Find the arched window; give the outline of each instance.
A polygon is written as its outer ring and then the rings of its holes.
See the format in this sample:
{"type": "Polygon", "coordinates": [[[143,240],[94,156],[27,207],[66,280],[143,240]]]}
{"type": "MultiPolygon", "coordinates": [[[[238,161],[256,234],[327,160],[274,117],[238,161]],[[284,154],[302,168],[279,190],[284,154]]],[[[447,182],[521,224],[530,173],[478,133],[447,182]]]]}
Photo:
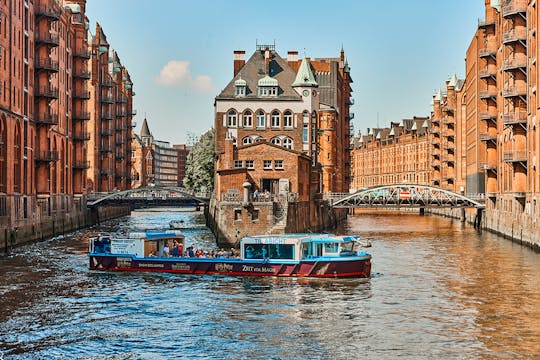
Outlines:
{"type": "Polygon", "coordinates": [[[237,125],[237,115],[235,110],[230,110],[228,113],[228,127],[236,127],[237,125]]]}
{"type": "Polygon", "coordinates": [[[276,110],[272,112],[271,117],[271,127],[274,128],[279,128],[280,126],[280,113],[276,110]]]}
{"type": "Polygon", "coordinates": [[[257,117],[257,128],[265,128],[266,124],[265,123],[265,113],[261,110],[259,110],[256,115],[257,117]]]}
{"type": "Polygon", "coordinates": [[[293,140],[291,138],[287,137],[288,138],[283,139],[282,145],[284,148],[291,149],[292,151],[293,147],[293,140]]]}
{"type": "Polygon", "coordinates": [[[292,128],[293,126],[293,116],[291,111],[287,110],[288,111],[284,112],[284,128],[292,128]]]}
{"type": "Polygon", "coordinates": [[[253,141],[252,137],[248,136],[243,138],[242,143],[244,145],[252,144],[253,142],[253,141]]]}
{"type": "Polygon", "coordinates": [[[251,111],[248,110],[244,112],[243,119],[243,126],[251,128],[253,125],[253,116],[251,111]]]}
{"type": "Polygon", "coordinates": [[[272,144],[281,146],[281,139],[279,137],[275,137],[271,139],[271,142],[272,144]]]}

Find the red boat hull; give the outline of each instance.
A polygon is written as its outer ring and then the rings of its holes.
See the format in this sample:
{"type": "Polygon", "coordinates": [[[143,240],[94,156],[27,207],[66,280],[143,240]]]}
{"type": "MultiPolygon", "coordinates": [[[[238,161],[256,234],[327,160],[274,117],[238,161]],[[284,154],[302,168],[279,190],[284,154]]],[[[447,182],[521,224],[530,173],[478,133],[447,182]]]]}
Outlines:
{"type": "Polygon", "coordinates": [[[180,258],[152,259],[146,258],[142,259],[108,255],[104,256],[91,254],[90,259],[90,270],[113,271],[161,272],[191,274],[215,274],[245,276],[268,276],[291,277],[353,277],[366,278],[370,276],[371,265],[370,256],[361,256],[348,259],[330,260],[303,260],[297,263],[290,263],[252,262],[248,260],[214,259],[180,258]]]}

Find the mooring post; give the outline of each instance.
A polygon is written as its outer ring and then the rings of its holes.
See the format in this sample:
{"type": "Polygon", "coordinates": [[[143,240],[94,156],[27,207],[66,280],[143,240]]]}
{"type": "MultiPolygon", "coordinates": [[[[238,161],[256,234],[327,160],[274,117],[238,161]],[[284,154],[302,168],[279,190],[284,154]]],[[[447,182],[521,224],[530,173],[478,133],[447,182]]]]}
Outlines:
{"type": "Polygon", "coordinates": [[[425,208],[421,207],[420,210],[420,214],[419,212],[420,216],[424,216],[425,214],[425,208]]]}

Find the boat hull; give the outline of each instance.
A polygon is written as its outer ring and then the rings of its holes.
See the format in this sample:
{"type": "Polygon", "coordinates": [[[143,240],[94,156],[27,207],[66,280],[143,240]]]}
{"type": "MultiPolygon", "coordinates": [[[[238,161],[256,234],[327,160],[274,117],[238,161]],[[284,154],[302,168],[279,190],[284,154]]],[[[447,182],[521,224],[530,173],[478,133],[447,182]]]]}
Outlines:
{"type": "Polygon", "coordinates": [[[370,276],[371,264],[371,259],[370,255],[332,260],[318,259],[295,262],[280,263],[271,261],[253,261],[247,260],[225,259],[177,258],[136,258],[131,256],[90,254],[89,270],[112,271],[161,272],[191,274],[215,274],[241,276],[267,276],[290,277],[323,277],[342,278],[349,277],[366,278],[370,276]]]}

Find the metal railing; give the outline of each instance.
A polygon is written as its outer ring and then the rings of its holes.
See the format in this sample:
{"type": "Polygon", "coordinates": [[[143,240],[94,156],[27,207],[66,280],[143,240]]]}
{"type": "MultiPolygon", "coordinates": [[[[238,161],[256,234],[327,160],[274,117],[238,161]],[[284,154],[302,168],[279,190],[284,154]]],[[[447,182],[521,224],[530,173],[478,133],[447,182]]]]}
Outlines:
{"type": "Polygon", "coordinates": [[[48,150],[46,151],[36,151],[34,155],[34,157],[35,161],[40,162],[51,162],[58,161],[59,157],[58,151],[53,150],[53,151],[48,150]]]}
{"type": "Polygon", "coordinates": [[[518,124],[527,123],[527,112],[523,111],[521,112],[516,113],[504,114],[502,116],[502,120],[504,125],[518,124]]]}
{"type": "Polygon", "coordinates": [[[36,32],[35,35],[35,39],[36,43],[42,43],[54,45],[58,46],[59,44],[59,35],[57,34],[46,32],[36,32]]]}
{"type": "Polygon", "coordinates": [[[518,41],[526,41],[527,37],[527,34],[525,29],[513,29],[503,34],[503,38],[502,41],[504,44],[506,43],[518,41]]]}
{"type": "Polygon", "coordinates": [[[525,1],[521,1],[511,0],[507,5],[502,8],[502,12],[503,16],[508,16],[519,13],[523,13],[526,12],[527,8],[527,2],[525,1]]]}
{"type": "Polygon", "coordinates": [[[523,162],[527,161],[527,151],[517,150],[512,150],[510,151],[504,151],[503,154],[503,161],[508,162],[523,162]]]}
{"type": "Polygon", "coordinates": [[[48,113],[49,112],[45,112],[43,113],[36,113],[34,119],[35,123],[37,124],[50,125],[58,125],[59,123],[59,119],[58,114],[48,113]]]}
{"type": "Polygon", "coordinates": [[[58,61],[53,60],[47,57],[48,58],[39,58],[35,59],[35,68],[37,69],[41,69],[54,71],[58,71],[59,69],[59,65],[58,61]]]}

